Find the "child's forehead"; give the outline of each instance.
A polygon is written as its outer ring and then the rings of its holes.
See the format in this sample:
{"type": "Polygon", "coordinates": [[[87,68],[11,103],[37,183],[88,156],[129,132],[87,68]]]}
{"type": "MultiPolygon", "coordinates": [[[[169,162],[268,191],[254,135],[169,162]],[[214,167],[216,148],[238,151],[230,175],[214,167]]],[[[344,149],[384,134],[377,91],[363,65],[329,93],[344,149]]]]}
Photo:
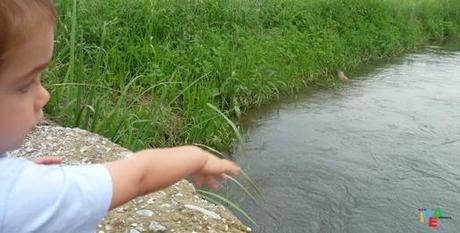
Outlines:
{"type": "Polygon", "coordinates": [[[57,18],[52,0],[0,0],[0,70],[6,57],[16,46],[29,40],[34,29],[42,25],[50,25],[54,26],[57,18]]]}
{"type": "Polygon", "coordinates": [[[18,82],[23,81],[20,79],[26,78],[35,72],[41,72],[51,60],[53,47],[53,25],[42,25],[42,26],[33,28],[28,38],[18,43],[10,48],[3,58],[3,63],[0,69],[0,84],[2,83],[2,79],[8,79],[7,82],[18,82]]]}

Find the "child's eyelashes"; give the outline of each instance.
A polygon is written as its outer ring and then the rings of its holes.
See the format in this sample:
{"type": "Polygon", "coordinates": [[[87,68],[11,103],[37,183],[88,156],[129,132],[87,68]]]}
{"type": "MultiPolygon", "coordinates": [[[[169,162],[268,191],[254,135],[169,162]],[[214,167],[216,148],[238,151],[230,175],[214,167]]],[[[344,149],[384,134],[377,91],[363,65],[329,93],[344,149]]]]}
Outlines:
{"type": "Polygon", "coordinates": [[[29,82],[29,83],[19,88],[19,91],[22,93],[27,93],[30,89],[32,85],[33,82],[29,82]]]}
{"type": "Polygon", "coordinates": [[[31,87],[35,84],[39,82],[38,76],[37,78],[33,78],[32,80],[28,82],[24,85],[18,88],[19,92],[24,93],[26,93],[30,91],[31,87]]]}

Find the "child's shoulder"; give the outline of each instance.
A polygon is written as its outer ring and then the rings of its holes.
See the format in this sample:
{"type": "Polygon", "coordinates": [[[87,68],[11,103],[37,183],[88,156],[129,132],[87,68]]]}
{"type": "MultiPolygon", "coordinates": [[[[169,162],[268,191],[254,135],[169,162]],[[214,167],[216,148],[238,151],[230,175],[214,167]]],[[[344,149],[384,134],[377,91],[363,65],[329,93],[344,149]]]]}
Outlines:
{"type": "Polygon", "coordinates": [[[0,162],[0,184],[2,188],[0,192],[0,232],[94,232],[95,227],[107,212],[111,201],[112,190],[110,176],[102,165],[71,166],[47,165],[38,165],[26,159],[21,158],[1,157],[0,162]],[[24,225],[24,222],[35,223],[30,225],[24,225]]]}
{"type": "Polygon", "coordinates": [[[23,168],[24,168],[31,163],[29,160],[21,158],[14,158],[10,157],[7,153],[3,154],[0,154],[0,182],[2,183],[2,187],[6,187],[4,185],[8,182],[13,182],[15,178],[15,177],[19,176],[23,168]]]}

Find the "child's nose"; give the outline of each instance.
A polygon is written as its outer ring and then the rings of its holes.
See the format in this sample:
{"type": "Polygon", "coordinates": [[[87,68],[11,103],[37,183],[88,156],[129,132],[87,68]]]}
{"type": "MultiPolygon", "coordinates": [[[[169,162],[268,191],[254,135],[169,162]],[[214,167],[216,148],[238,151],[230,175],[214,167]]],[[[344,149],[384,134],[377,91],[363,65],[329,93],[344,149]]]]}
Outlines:
{"type": "Polygon", "coordinates": [[[50,99],[50,95],[48,91],[41,85],[40,85],[38,93],[38,96],[36,100],[36,109],[37,111],[43,108],[49,100],[50,99]]]}

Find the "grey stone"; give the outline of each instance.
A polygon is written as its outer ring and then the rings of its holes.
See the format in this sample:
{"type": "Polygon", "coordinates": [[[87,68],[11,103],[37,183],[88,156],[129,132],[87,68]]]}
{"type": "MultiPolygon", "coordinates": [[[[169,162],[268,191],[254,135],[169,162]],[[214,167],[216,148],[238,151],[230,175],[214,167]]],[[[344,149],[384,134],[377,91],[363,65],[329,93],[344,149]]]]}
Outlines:
{"type": "Polygon", "coordinates": [[[158,222],[154,221],[152,221],[149,226],[148,229],[155,232],[163,232],[167,230],[167,228],[158,222]]]}
{"type": "Polygon", "coordinates": [[[140,233],[138,230],[134,229],[130,229],[129,233],[140,233]]]}
{"type": "Polygon", "coordinates": [[[201,212],[202,213],[206,216],[210,218],[221,220],[221,216],[214,212],[194,205],[186,204],[184,206],[189,209],[201,212]]]}
{"type": "Polygon", "coordinates": [[[135,229],[130,229],[128,228],[124,230],[123,233],[141,233],[139,231],[135,229]]]}
{"type": "Polygon", "coordinates": [[[150,210],[144,209],[139,209],[141,210],[137,210],[136,213],[138,215],[145,217],[149,217],[153,216],[153,214],[154,212],[150,210]]]}

